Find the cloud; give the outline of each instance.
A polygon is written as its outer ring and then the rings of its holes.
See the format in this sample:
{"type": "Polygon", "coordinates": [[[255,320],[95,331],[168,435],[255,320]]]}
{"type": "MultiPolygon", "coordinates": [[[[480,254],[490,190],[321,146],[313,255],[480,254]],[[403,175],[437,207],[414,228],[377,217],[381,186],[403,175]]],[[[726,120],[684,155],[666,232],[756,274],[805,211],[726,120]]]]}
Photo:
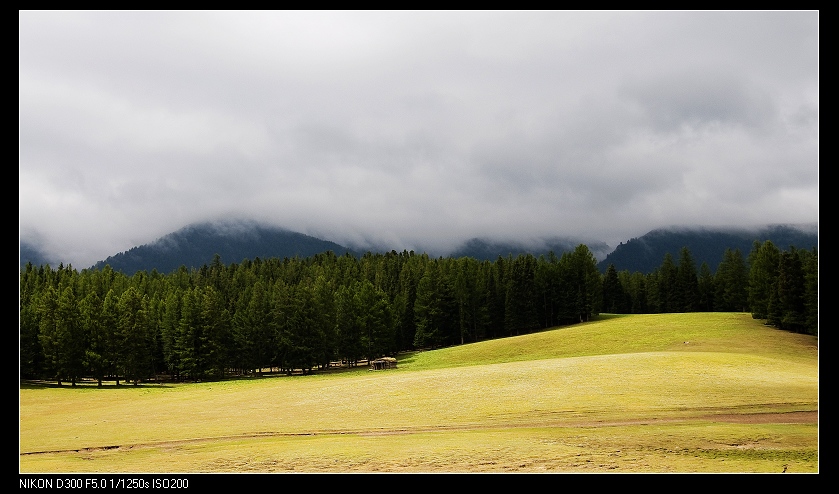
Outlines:
{"type": "Polygon", "coordinates": [[[251,218],[355,246],[387,245],[393,248],[450,248],[471,237],[507,239],[580,236],[617,243],[663,225],[810,222],[818,220],[819,12],[26,12],[19,12],[19,166],[21,239],[35,238],[56,257],[82,267],[195,222],[232,217],[251,218]]]}

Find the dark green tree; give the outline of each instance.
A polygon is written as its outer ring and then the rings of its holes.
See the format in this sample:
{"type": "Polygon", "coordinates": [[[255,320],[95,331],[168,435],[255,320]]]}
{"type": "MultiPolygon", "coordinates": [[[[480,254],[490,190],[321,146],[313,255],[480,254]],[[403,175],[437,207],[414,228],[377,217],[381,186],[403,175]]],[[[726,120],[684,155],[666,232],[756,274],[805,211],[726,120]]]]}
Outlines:
{"type": "Polygon", "coordinates": [[[609,313],[624,313],[628,310],[625,306],[625,293],[614,264],[609,264],[603,280],[603,311],[609,313]]]}
{"type": "Polygon", "coordinates": [[[234,347],[240,352],[235,364],[248,372],[254,372],[261,376],[263,368],[275,363],[278,356],[278,346],[277,332],[274,320],[272,293],[268,280],[257,278],[252,287],[243,291],[237,304],[237,312],[233,315],[234,347]]]}
{"type": "Polygon", "coordinates": [[[748,291],[749,275],[747,266],[739,249],[727,249],[714,277],[715,285],[715,310],[727,312],[731,311],[742,312],[748,311],[748,291]]]}
{"type": "Polygon", "coordinates": [[[484,271],[487,281],[487,309],[489,322],[487,329],[490,338],[496,338],[504,335],[505,312],[506,308],[507,278],[507,268],[508,260],[499,256],[494,263],[485,265],[484,271]]]}
{"type": "Polygon", "coordinates": [[[676,276],[676,294],[677,298],[676,307],[680,312],[693,312],[698,309],[699,301],[698,277],[695,262],[688,248],[683,246],[680,252],[676,276]]]}
{"type": "Polygon", "coordinates": [[[165,367],[171,376],[180,382],[182,369],[181,360],[181,352],[179,344],[181,327],[180,323],[181,319],[182,291],[176,287],[170,287],[165,300],[160,328],[163,359],[165,367]]]}
{"type": "Polygon", "coordinates": [[[314,367],[319,364],[318,351],[318,345],[323,336],[318,323],[317,307],[314,298],[313,292],[308,284],[301,283],[290,287],[284,299],[279,300],[281,317],[277,320],[285,347],[285,359],[284,366],[288,372],[298,368],[305,374],[311,373],[314,367]]]}
{"type": "Polygon", "coordinates": [[[677,287],[678,270],[670,253],[666,253],[660,267],[656,272],[655,297],[655,306],[658,312],[663,313],[680,312],[682,308],[679,301],[677,287]]]}
{"type": "Polygon", "coordinates": [[[195,382],[204,378],[209,366],[208,361],[209,346],[202,315],[203,291],[198,285],[191,289],[184,290],[181,302],[181,316],[179,321],[177,346],[182,372],[186,376],[195,382]]]}
{"type": "Polygon", "coordinates": [[[640,272],[629,273],[629,271],[625,270],[618,273],[620,279],[622,284],[625,288],[626,297],[627,297],[628,312],[633,314],[648,313],[650,310],[648,304],[647,286],[648,282],[646,276],[640,272]]]}
{"type": "Polygon", "coordinates": [[[537,304],[540,315],[540,322],[543,328],[551,327],[558,324],[558,317],[557,302],[559,295],[559,260],[552,250],[547,256],[540,256],[536,266],[535,281],[537,304]]]}
{"type": "Polygon", "coordinates": [[[817,251],[815,248],[804,257],[803,266],[805,281],[805,332],[814,335],[818,335],[819,318],[818,309],[819,296],[818,265],[818,256],[817,251]]]}
{"type": "MultiPolygon", "coordinates": [[[[327,273],[323,266],[317,266],[315,278],[311,283],[312,301],[314,305],[313,322],[320,336],[316,346],[316,356],[318,365],[327,368],[334,359],[339,358],[338,349],[338,340],[336,328],[336,322],[337,314],[334,277],[327,273]]],[[[335,255],[323,260],[329,262],[335,255]]]]}
{"type": "Polygon", "coordinates": [[[75,294],[70,286],[57,290],[50,285],[46,289],[41,299],[40,324],[39,339],[44,352],[47,368],[52,372],[60,385],[62,381],[69,380],[74,386],[84,371],[85,340],[81,323],[81,317],[75,294]]]}
{"type": "Polygon", "coordinates": [[[777,296],[777,286],[778,270],[780,259],[780,250],[769,240],[762,243],[755,242],[749,256],[749,277],[748,302],[754,319],[768,319],[770,312],[770,299],[777,296]]]}
{"type": "Polygon", "coordinates": [[[362,308],[357,295],[361,281],[357,282],[351,286],[340,286],[336,293],[336,330],[338,341],[338,352],[342,360],[352,367],[357,365],[365,353],[362,338],[363,329],[361,317],[362,308]]]}
{"type": "Polygon", "coordinates": [[[597,267],[597,261],[586,245],[580,244],[574,251],[564,253],[560,260],[560,277],[562,286],[559,306],[566,322],[588,322],[592,316],[599,314],[602,301],[602,279],[597,267]]]}
{"type": "Polygon", "coordinates": [[[507,334],[512,335],[525,334],[539,328],[539,314],[537,310],[536,271],[536,260],[531,254],[522,254],[513,259],[509,266],[509,272],[507,278],[507,290],[505,308],[505,329],[507,334]]]}
{"type": "Polygon", "coordinates": [[[151,351],[148,315],[148,298],[140,293],[135,287],[131,285],[120,297],[117,305],[118,319],[118,331],[121,349],[119,365],[126,381],[132,381],[135,386],[142,380],[148,378],[152,373],[151,351]]]}
{"type": "Polygon", "coordinates": [[[84,363],[87,371],[92,373],[100,388],[109,367],[110,344],[108,334],[109,330],[103,325],[102,314],[103,303],[95,291],[90,291],[80,303],[80,313],[85,334],[85,352],[84,363]]]}
{"type": "Polygon", "coordinates": [[[710,312],[714,310],[715,306],[714,300],[715,286],[714,276],[711,271],[707,263],[703,262],[700,268],[698,279],[698,305],[697,310],[701,312],[710,312]]]}
{"type": "Polygon", "coordinates": [[[798,249],[792,248],[781,253],[778,278],[778,301],[781,317],[778,327],[783,329],[801,333],[806,332],[805,281],[804,271],[798,249]]]}
{"type": "Polygon", "coordinates": [[[392,303],[396,319],[398,348],[403,349],[413,349],[416,330],[416,317],[414,312],[417,284],[424,271],[422,264],[424,260],[422,256],[414,255],[413,251],[409,253],[403,253],[401,257],[402,266],[400,270],[399,281],[399,291],[392,303]]]}
{"type": "Polygon", "coordinates": [[[384,291],[376,287],[368,280],[363,280],[356,287],[356,306],[358,310],[357,316],[361,335],[361,345],[368,361],[386,355],[392,355],[396,353],[393,314],[391,306],[384,291]]]}
{"type": "Polygon", "coordinates": [[[457,313],[453,310],[454,302],[450,287],[442,277],[439,263],[435,261],[427,264],[425,272],[418,282],[414,310],[416,320],[415,347],[438,347],[448,343],[447,337],[452,334],[452,328],[456,325],[457,318],[452,316],[457,313]]]}
{"type": "Polygon", "coordinates": [[[104,347],[101,352],[104,362],[106,370],[106,376],[114,378],[116,384],[119,385],[120,373],[120,367],[123,357],[124,351],[120,329],[119,296],[114,288],[109,288],[103,301],[100,317],[104,338],[104,347]]]}
{"type": "Polygon", "coordinates": [[[44,353],[39,340],[40,326],[40,317],[39,298],[44,289],[43,282],[43,269],[36,268],[29,262],[21,274],[20,303],[20,378],[35,378],[43,375],[43,359],[44,353]]]}
{"type": "Polygon", "coordinates": [[[206,370],[213,373],[216,377],[223,377],[226,371],[231,366],[232,356],[228,353],[234,348],[231,316],[226,306],[222,293],[211,284],[202,291],[200,322],[203,326],[202,330],[205,340],[206,370]]]}

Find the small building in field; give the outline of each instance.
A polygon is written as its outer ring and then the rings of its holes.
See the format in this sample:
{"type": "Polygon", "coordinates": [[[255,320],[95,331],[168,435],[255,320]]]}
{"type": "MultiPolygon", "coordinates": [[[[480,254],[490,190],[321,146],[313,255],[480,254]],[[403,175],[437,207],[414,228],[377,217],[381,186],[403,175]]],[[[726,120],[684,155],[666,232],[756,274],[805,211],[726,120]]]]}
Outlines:
{"type": "Polygon", "coordinates": [[[395,358],[391,357],[384,357],[377,359],[370,361],[370,370],[380,370],[393,369],[397,367],[397,362],[395,358]]]}

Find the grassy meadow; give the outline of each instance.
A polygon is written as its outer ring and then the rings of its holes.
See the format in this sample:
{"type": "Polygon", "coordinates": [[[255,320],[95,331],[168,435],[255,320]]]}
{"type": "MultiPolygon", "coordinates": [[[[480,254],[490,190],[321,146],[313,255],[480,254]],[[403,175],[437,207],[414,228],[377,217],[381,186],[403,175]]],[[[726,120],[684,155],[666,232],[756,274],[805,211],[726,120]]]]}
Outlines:
{"type": "Polygon", "coordinates": [[[373,372],[363,368],[325,372],[309,376],[278,376],[185,384],[51,386],[22,382],[20,388],[19,471],[25,473],[374,472],[818,472],[818,340],[814,337],[779,331],[738,312],[646,315],[604,315],[591,322],[527,335],[399,356],[399,369],[373,372]]]}

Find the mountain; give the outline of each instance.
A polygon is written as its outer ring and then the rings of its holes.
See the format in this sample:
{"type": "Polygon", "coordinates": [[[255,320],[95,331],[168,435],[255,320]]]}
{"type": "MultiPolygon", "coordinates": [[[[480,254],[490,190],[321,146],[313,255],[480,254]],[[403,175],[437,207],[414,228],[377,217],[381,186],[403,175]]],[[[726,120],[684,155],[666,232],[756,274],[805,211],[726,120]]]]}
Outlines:
{"type": "MultiPolygon", "coordinates": [[[[472,238],[445,256],[450,257],[468,257],[492,261],[498,258],[528,253],[537,257],[552,252],[558,257],[584,242],[599,261],[598,267],[604,274],[610,263],[617,269],[649,273],[660,266],[666,253],[670,253],[677,263],[681,247],[688,247],[698,268],[704,262],[715,272],[727,248],[740,250],[746,259],[754,242],[771,241],[781,249],[795,248],[810,249],[818,246],[818,224],[802,225],[774,225],[751,229],[739,228],[700,228],[674,227],[657,229],[621,244],[612,251],[606,243],[553,238],[527,242],[499,241],[486,238],[472,238]]],[[[245,259],[263,258],[307,257],[327,251],[340,255],[348,253],[359,257],[358,250],[300,233],[252,222],[214,222],[191,225],[148,244],[136,247],[98,262],[93,268],[100,269],[107,264],[114,269],[128,274],[155,269],[162,273],[168,273],[182,266],[197,268],[212,261],[217,253],[224,264],[238,263],[245,259]]],[[[46,264],[57,266],[53,259],[48,259],[36,245],[22,241],[20,245],[21,268],[29,261],[36,266],[46,264]]],[[[365,248],[373,252],[389,252],[389,247],[365,248]]]]}
{"type": "Polygon", "coordinates": [[[56,268],[60,264],[56,262],[44,253],[38,246],[25,241],[21,241],[19,247],[19,258],[21,270],[26,264],[31,262],[33,266],[40,266],[48,264],[56,268]]]}
{"type": "Polygon", "coordinates": [[[598,264],[600,271],[605,272],[610,264],[614,264],[616,271],[624,271],[648,273],[661,266],[666,253],[670,253],[677,264],[682,247],[688,247],[698,269],[704,261],[714,273],[723,258],[726,249],[739,250],[746,260],[755,242],[763,242],[768,240],[784,251],[792,246],[808,250],[818,246],[818,224],[807,224],[803,225],[771,225],[755,229],[739,228],[724,228],[714,229],[697,227],[693,228],[676,227],[657,229],[619,245],[598,264]]]}
{"type": "Polygon", "coordinates": [[[486,239],[474,238],[469,240],[448,255],[451,257],[470,257],[480,260],[495,261],[499,256],[505,258],[509,255],[516,257],[521,254],[531,254],[537,257],[541,255],[548,255],[551,251],[559,258],[563,253],[572,251],[583,242],[587,245],[597,259],[603,259],[611,250],[609,246],[602,242],[587,242],[570,239],[554,238],[528,243],[520,242],[499,242],[486,239]]]}
{"type": "Polygon", "coordinates": [[[190,225],[176,232],[167,235],[150,244],[137,247],[110,257],[92,267],[98,270],[109,264],[112,269],[128,274],[155,269],[163,274],[178,270],[182,265],[188,268],[196,268],[210,263],[217,253],[224,264],[238,263],[245,259],[309,257],[329,250],[340,256],[346,253],[358,255],[351,250],[336,243],[280,228],[247,222],[217,222],[190,225]]]}
{"type": "MultiPolygon", "coordinates": [[[[215,222],[191,225],[161,238],[150,244],[137,247],[110,257],[94,265],[92,269],[100,269],[109,264],[112,269],[128,274],[155,269],[159,272],[166,273],[176,270],[182,265],[191,268],[197,268],[212,261],[214,255],[218,253],[223,263],[240,262],[244,259],[279,257],[307,257],[327,251],[332,251],[338,255],[348,254],[360,256],[358,251],[335,243],[284,229],[247,222],[215,222]]],[[[556,238],[530,242],[500,242],[477,238],[467,241],[447,257],[471,257],[481,260],[495,261],[498,257],[516,256],[520,254],[545,255],[551,252],[559,256],[574,249],[582,242],[569,239],[556,238]]],[[[610,251],[609,246],[602,242],[593,242],[587,244],[596,258],[601,259],[610,251]]],[[[388,247],[367,248],[375,252],[389,252],[388,247]]]]}

